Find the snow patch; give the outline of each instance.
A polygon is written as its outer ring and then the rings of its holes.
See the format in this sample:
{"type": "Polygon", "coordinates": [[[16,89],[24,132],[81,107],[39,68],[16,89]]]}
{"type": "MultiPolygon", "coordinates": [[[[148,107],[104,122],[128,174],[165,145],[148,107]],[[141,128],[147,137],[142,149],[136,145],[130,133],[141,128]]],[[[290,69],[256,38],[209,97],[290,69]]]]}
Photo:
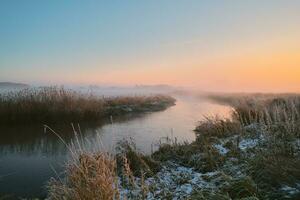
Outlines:
{"type": "MultiPolygon", "coordinates": [[[[192,168],[183,167],[173,163],[169,163],[169,165],[163,167],[161,171],[154,176],[146,179],[144,183],[149,189],[146,196],[146,200],[159,199],[164,199],[172,194],[174,200],[180,200],[187,199],[192,193],[196,189],[202,188],[205,189],[215,189],[216,185],[212,182],[206,181],[207,177],[217,176],[218,172],[202,173],[197,172],[192,168]],[[202,178],[206,176],[206,179],[202,178]]],[[[128,189],[124,188],[119,184],[121,199],[139,199],[142,190],[140,178],[135,178],[137,185],[135,189],[128,189]]]]}
{"type": "Polygon", "coordinates": [[[288,196],[286,197],[291,196],[292,196],[296,194],[300,193],[300,190],[296,188],[285,185],[285,186],[282,187],[281,190],[287,193],[288,196]]]}
{"type": "Polygon", "coordinates": [[[213,146],[217,149],[220,154],[223,155],[227,154],[229,151],[228,149],[224,147],[220,144],[214,144],[213,146]]]}
{"type": "Polygon", "coordinates": [[[244,139],[242,140],[241,140],[239,144],[239,148],[242,150],[247,150],[245,149],[253,148],[258,145],[259,140],[257,139],[244,139]]]}

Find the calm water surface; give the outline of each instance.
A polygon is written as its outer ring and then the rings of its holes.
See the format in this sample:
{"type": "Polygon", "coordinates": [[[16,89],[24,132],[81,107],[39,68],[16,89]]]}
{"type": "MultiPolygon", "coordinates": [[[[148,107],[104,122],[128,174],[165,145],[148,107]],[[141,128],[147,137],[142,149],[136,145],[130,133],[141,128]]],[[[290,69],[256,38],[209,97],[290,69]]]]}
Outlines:
{"type": "MultiPolygon", "coordinates": [[[[56,173],[63,172],[63,166],[68,157],[69,153],[65,145],[54,135],[49,132],[45,133],[42,125],[38,125],[33,127],[13,127],[0,129],[0,197],[3,195],[9,195],[13,198],[17,196],[28,197],[44,196],[44,185],[50,177],[55,177],[56,173]]],[[[136,143],[139,150],[145,153],[149,153],[159,139],[166,136],[175,137],[180,141],[193,141],[195,137],[193,130],[197,124],[204,116],[217,114],[221,116],[229,116],[230,108],[224,106],[211,103],[206,100],[192,97],[177,97],[176,106],[171,107],[164,111],[139,115],[133,115],[120,118],[113,118],[113,123],[109,123],[110,119],[105,122],[100,122],[96,124],[80,124],[82,132],[82,141],[92,141],[92,145],[86,142],[86,146],[90,148],[96,148],[95,144],[101,143],[102,147],[108,150],[112,149],[116,142],[125,138],[132,138],[136,143]]],[[[65,141],[69,143],[75,138],[70,124],[49,126],[62,135],[65,141]]]]}

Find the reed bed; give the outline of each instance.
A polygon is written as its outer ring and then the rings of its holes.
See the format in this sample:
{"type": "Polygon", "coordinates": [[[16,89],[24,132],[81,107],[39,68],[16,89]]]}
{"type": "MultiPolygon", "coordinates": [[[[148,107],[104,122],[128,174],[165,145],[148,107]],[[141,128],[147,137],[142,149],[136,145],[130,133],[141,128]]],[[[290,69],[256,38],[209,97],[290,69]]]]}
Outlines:
{"type": "Polygon", "coordinates": [[[100,120],[111,115],[120,115],[125,113],[155,111],[166,109],[169,106],[174,105],[175,100],[171,97],[162,95],[146,96],[113,97],[101,97],[91,94],[84,94],[75,91],[57,87],[45,87],[43,88],[31,88],[13,92],[9,92],[0,94],[0,122],[3,124],[7,124],[34,123],[38,122],[42,123],[61,122],[71,121],[76,122],[86,120],[100,120]]]}

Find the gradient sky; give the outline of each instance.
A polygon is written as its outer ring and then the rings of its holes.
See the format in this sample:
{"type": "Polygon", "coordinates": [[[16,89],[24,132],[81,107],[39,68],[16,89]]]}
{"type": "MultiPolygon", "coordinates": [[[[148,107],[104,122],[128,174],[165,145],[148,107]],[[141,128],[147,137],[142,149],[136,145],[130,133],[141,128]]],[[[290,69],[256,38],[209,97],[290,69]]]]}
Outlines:
{"type": "Polygon", "coordinates": [[[12,81],[29,83],[68,84],[123,84],[127,85],[140,84],[171,84],[179,86],[190,86],[199,88],[203,90],[226,91],[241,91],[300,92],[300,0],[254,0],[244,1],[230,0],[226,1],[214,0],[156,0],[109,0],[105,1],[49,0],[1,0],[0,5],[0,81],[12,81]]]}

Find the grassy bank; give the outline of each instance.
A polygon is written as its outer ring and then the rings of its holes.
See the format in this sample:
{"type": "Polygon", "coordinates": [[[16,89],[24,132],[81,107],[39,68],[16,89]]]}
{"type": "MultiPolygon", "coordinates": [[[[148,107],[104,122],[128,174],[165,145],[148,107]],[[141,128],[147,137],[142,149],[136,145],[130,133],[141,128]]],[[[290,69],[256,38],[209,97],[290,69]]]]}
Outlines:
{"type": "Polygon", "coordinates": [[[62,88],[52,87],[44,87],[46,88],[26,89],[16,92],[0,93],[0,122],[5,125],[11,124],[30,123],[34,123],[38,122],[42,123],[59,122],[75,122],[87,120],[101,120],[101,118],[129,113],[155,111],[163,110],[172,105],[174,105],[175,101],[172,97],[160,95],[150,96],[111,97],[101,97],[91,94],[83,94],[75,91],[62,88]]]}
{"type": "Polygon", "coordinates": [[[232,119],[209,118],[199,123],[195,130],[196,136],[196,141],[191,144],[164,144],[153,156],[156,160],[167,161],[172,161],[181,165],[192,168],[197,171],[203,174],[208,173],[214,173],[214,176],[207,176],[209,183],[215,183],[212,189],[208,190],[204,187],[194,190],[191,194],[191,199],[240,199],[244,198],[251,199],[300,199],[300,97],[297,95],[283,95],[233,96],[213,96],[214,99],[233,106],[232,119]]]}
{"type": "Polygon", "coordinates": [[[300,199],[300,97],[296,95],[247,98],[243,97],[227,99],[234,108],[231,119],[208,118],[200,122],[195,129],[196,139],[193,143],[177,143],[176,139],[168,139],[166,143],[162,143],[159,149],[150,156],[146,156],[136,151],[134,144],[126,142],[119,146],[120,152],[115,156],[101,153],[87,154],[80,154],[77,158],[68,168],[65,179],[61,181],[51,181],[49,188],[49,199],[177,199],[224,200],[237,199],[241,200],[274,199],[300,199]],[[100,195],[106,195],[104,198],[100,195]]]}

